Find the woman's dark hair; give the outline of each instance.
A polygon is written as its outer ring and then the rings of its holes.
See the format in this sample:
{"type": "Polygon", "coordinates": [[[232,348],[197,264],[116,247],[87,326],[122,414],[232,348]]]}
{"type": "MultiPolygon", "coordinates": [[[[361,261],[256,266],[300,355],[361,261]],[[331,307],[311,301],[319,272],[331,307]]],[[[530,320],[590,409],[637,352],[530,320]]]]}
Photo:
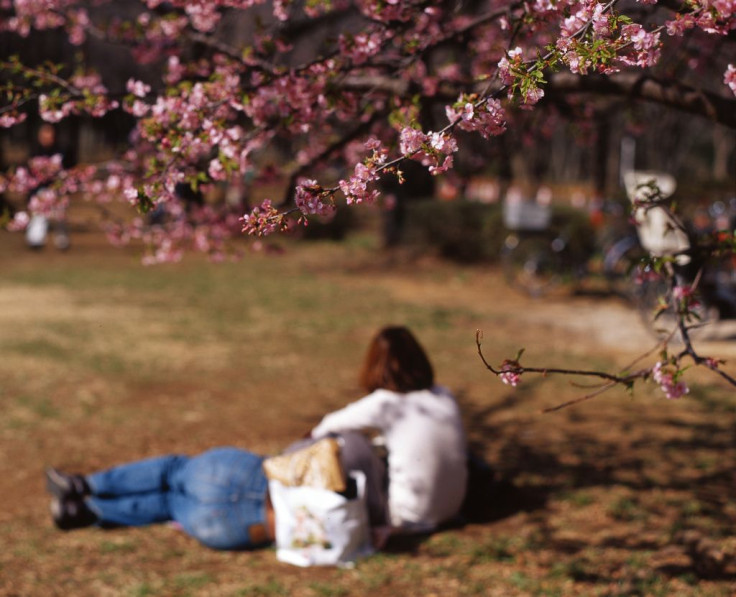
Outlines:
{"type": "Polygon", "coordinates": [[[434,371],[425,351],[410,331],[402,326],[389,326],[380,330],[370,343],[359,380],[364,389],[371,392],[377,389],[385,389],[401,393],[431,388],[434,384],[434,371]]]}

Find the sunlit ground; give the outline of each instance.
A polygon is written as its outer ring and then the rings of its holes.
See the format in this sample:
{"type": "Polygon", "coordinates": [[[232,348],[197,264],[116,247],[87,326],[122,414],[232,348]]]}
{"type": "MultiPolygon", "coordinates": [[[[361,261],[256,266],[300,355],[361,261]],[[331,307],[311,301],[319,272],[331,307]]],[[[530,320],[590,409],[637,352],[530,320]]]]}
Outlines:
{"type": "MultiPolygon", "coordinates": [[[[524,347],[527,364],[618,371],[652,346],[631,309],[613,298],[582,296],[533,301],[508,290],[493,267],[460,267],[425,256],[383,253],[369,237],[354,238],[345,244],[272,242],[280,250],[249,253],[241,262],[213,265],[193,256],[178,265],[144,268],[135,249],[113,250],[97,234],[78,232],[68,253],[26,251],[21,237],[0,232],[0,455],[0,535],[7,538],[0,555],[0,594],[12,595],[505,595],[732,595],[736,589],[734,478],[734,390],[711,375],[692,372],[689,396],[669,402],[654,384],[639,384],[631,395],[620,388],[553,414],[540,411],[590,392],[564,378],[526,376],[518,388],[507,387],[485,370],[475,350],[475,330],[484,330],[483,354],[495,365],[524,347]],[[170,527],[60,533],[51,526],[42,473],[46,465],[85,471],[141,457],[170,452],[194,453],[216,445],[235,445],[266,454],[274,453],[314,425],[324,413],[361,396],[355,377],[371,333],[386,323],[405,323],[415,331],[434,360],[439,381],[457,392],[472,444],[497,471],[492,493],[484,502],[481,519],[436,534],[421,541],[401,542],[350,570],[299,569],[277,562],[273,549],[249,553],[219,553],[205,549],[170,527]]],[[[733,342],[713,346],[733,355],[733,342]]]]}

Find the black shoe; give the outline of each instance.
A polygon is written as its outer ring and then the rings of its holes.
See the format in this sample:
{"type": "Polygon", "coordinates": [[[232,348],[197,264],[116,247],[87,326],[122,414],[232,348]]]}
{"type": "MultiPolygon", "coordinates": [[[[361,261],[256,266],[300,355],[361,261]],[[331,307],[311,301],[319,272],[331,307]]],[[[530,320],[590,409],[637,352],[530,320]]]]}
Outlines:
{"type": "Polygon", "coordinates": [[[89,494],[90,490],[86,481],[82,475],[77,475],[67,474],[53,468],[46,469],[46,483],[47,491],[58,498],[81,498],[89,494]]]}
{"type": "Polygon", "coordinates": [[[98,517],[92,512],[83,499],[77,498],[55,498],[52,502],[50,508],[53,520],[58,529],[66,531],[69,530],[87,527],[93,525],[98,521],[98,517]]]}

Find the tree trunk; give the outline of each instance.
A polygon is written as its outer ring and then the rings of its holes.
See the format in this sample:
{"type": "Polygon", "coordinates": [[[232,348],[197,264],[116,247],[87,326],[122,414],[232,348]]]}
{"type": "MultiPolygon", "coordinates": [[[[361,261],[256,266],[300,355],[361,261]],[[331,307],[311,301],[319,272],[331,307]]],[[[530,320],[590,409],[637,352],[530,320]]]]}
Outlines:
{"type": "Polygon", "coordinates": [[[717,126],[713,128],[713,149],[714,153],[712,174],[715,181],[723,181],[727,180],[729,176],[734,177],[736,169],[736,137],[723,127],[717,126]]]}

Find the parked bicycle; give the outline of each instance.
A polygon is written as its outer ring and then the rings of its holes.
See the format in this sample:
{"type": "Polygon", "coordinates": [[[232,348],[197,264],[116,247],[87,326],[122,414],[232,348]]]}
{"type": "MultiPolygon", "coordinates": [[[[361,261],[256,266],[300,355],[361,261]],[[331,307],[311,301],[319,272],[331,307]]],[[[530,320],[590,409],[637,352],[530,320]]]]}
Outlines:
{"type": "MultiPolygon", "coordinates": [[[[649,254],[656,257],[671,256],[676,285],[682,288],[694,288],[696,304],[692,307],[696,318],[703,324],[736,319],[736,259],[733,254],[714,255],[711,248],[720,235],[733,235],[736,230],[736,196],[729,201],[715,202],[707,208],[697,209],[693,218],[687,221],[678,221],[661,207],[634,210],[638,223],[637,230],[641,244],[649,254]]],[[[671,333],[675,326],[675,315],[672,305],[664,302],[669,290],[667,280],[655,272],[651,266],[644,266],[635,272],[636,282],[635,301],[641,317],[646,326],[658,337],[671,333]]],[[[627,194],[635,202],[649,188],[657,188],[658,198],[666,198],[675,192],[676,184],[672,177],[659,172],[631,172],[626,175],[627,194]]]]}
{"type": "Polygon", "coordinates": [[[605,217],[608,221],[604,232],[597,238],[592,226],[581,217],[570,218],[563,214],[554,218],[550,206],[531,201],[507,203],[504,207],[504,223],[509,232],[502,247],[501,260],[505,278],[511,286],[533,297],[539,297],[549,293],[562,284],[577,285],[586,277],[597,275],[603,278],[609,292],[629,298],[633,292],[630,271],[644,254],[633,226],[627,225],[621,208],[612,203],[605,208],[605,217]]]}

